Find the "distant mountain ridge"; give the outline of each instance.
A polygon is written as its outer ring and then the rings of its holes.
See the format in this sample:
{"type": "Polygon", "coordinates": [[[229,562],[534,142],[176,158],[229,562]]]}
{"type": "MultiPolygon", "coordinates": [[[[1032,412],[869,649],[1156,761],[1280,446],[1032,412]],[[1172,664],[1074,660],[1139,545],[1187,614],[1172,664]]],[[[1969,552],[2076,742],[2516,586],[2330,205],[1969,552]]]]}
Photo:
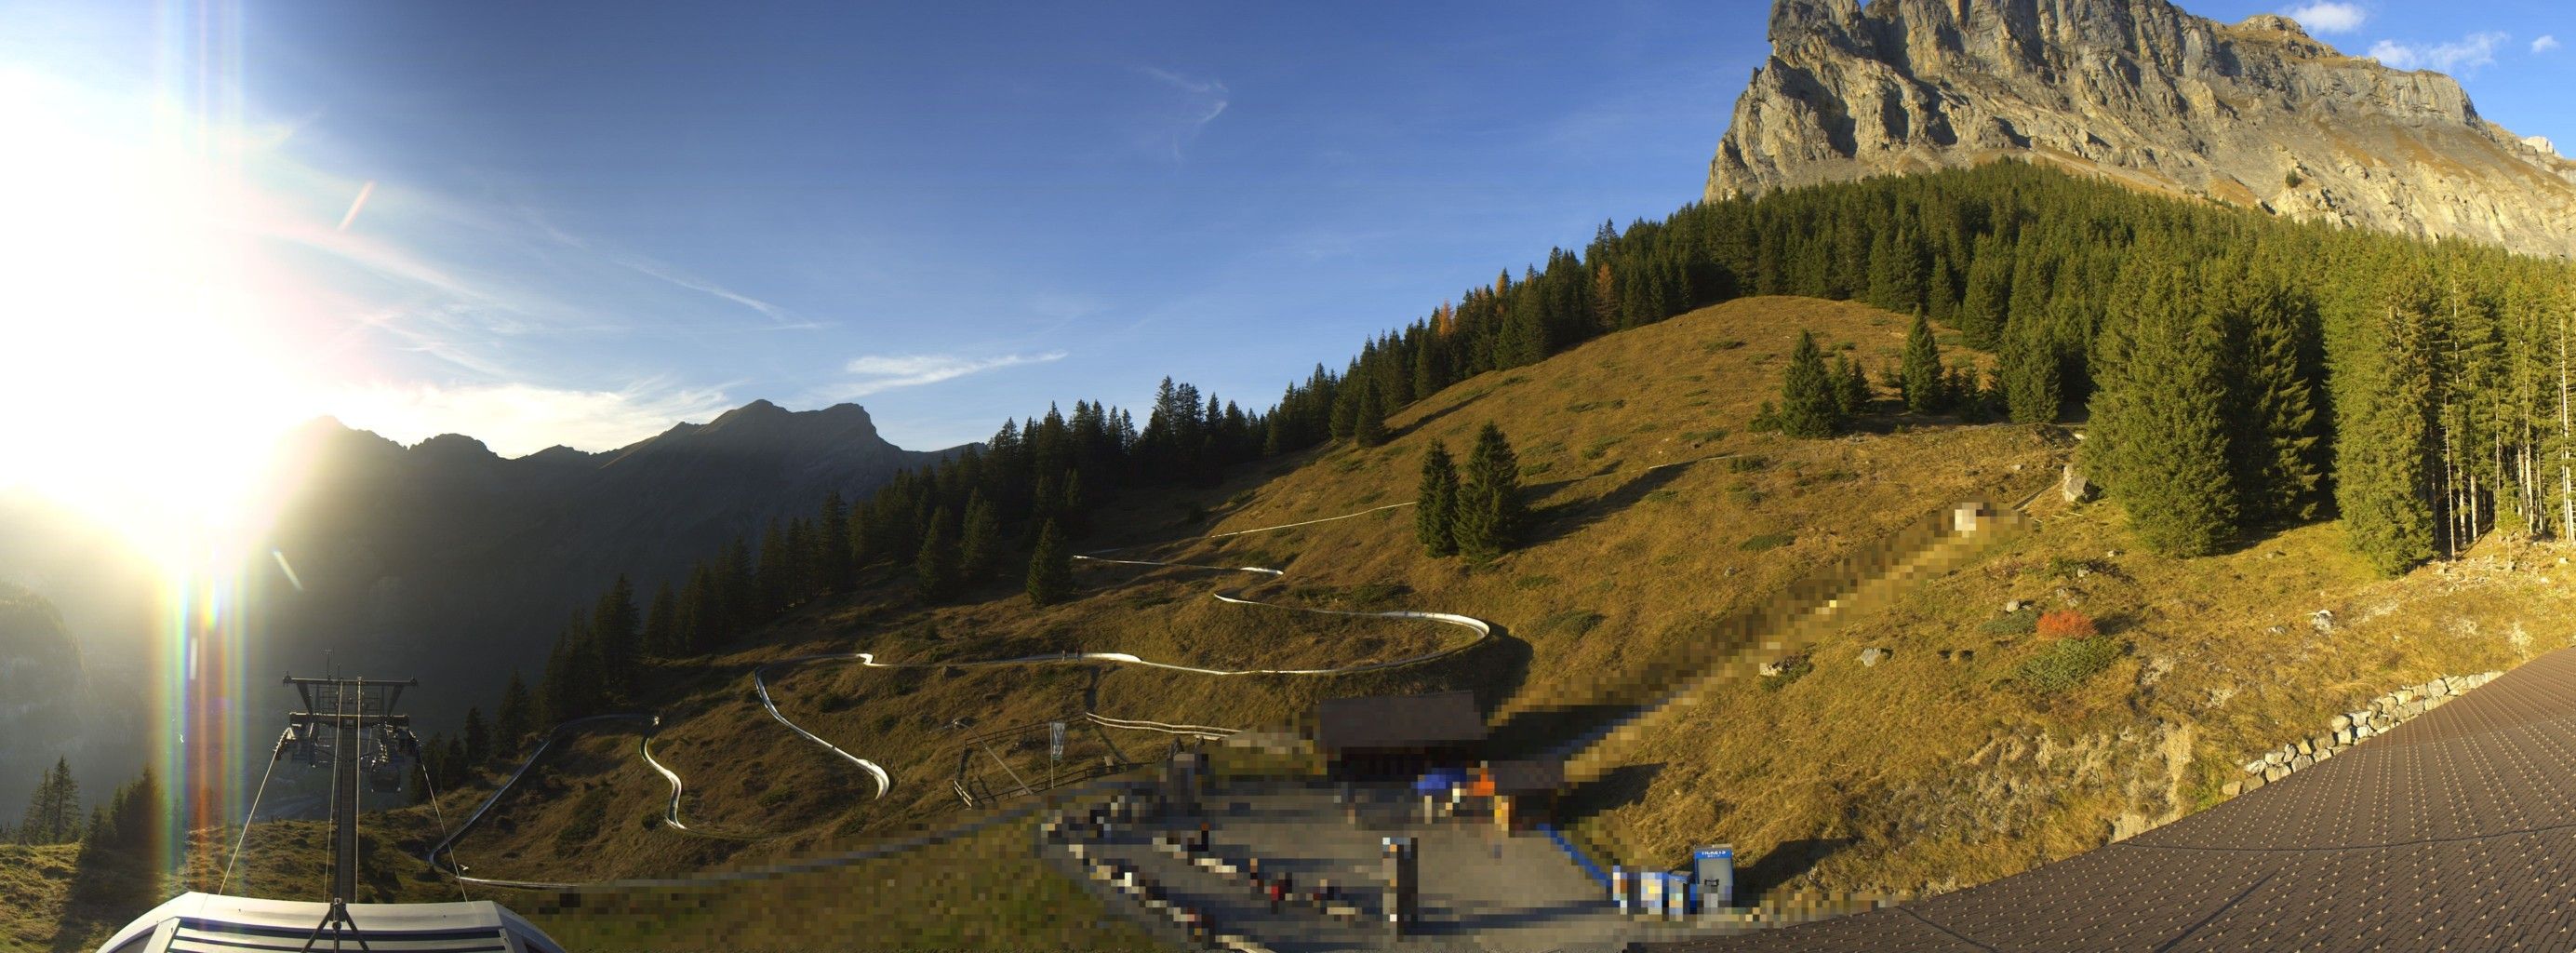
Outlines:
{"type": "MultiPolygon", "coordinates": [[[[448,433],[408,446],[322,417],[295,430],[282,443],[269,479],[285,494],[277,522],[241,568],[241,667],[252,695],[229,702],[255,713],[287,704],[276,677],[320,671],[327,651],[343,673],[420,678],[424,685],[404,703],[430,729],[452,729],[467,705],[490,705],[513,668],[533,681],[568,613],[584,609],[623,572],[644,598],[738,536],[756,537],[770,521],[812,515],[831,489],[857,500],[900,473],[963,450],[908,451],[883,439],[866,410],[853,404],[796,412],[756,400],[703,424],[682,423],[636,444],[600,453],[557,447],[511,459],[470,437],[448,433]]],[[[0,580],[22,582],[55,604],[91,669],[134,676],[156,649],[158,580],[113,555],[97,528],[37,500],[0,504],[0,580]]],[[[60,653],[25,654],[11,677],[44,680],[37,663],[60,653]]],[[[0,736],[38,727],[0,719],[0,736]]],[[[48,715],[48,735],[69,724],[48,715]]]]}
{"type": "Polygon", "coordinates": [[[621,573],[629,576],[643,597],[739,536],[756,538],[769,521],[812,515],[828,491],[859,499],[900,472],[933,463],[959,450],[907,451],[883,440],[866,410],[853,403],[795,413],[760,399],[702,424],[683,423],[627,447],[594,454],[560,446],[518,458],[502,458],[471,437],[444,434],[408,447],[322,419],[296,433],[288,459],[303,459],[301,485],[273,531],[274,559],[295,570],[292,581],[276,566],[250,566],[255,595],[247,603],[271,666],[316,667],[329,647],[341,668],[414,674],[459,700],[433,724],[461,715],[463,705],[488,700],[513,667],[533,677],[569,613],[582,610],[621,573]]]}
{"type": "Polygon", "coordinates": [[[1970,165],[2007,156],[2103,174],[2136,187],[2193,195],[2282,214],[2426,237],[2459,237],[2562,259],[2576,246],[2576,165],[2536,137],[2524,139],[2481,117],[2456,80],[2435,72],[2393,70],[2371,59],[2343,56],[2282,15],[2258,15],[2233,26],[2194,16],[2163,0],[1876,0],[1861,8],[1846,0],[1777,0],[1768,23],[1773,53],[1747,84],[1710,167],[1704,198],[1711,201],[1824,182],[1970,165]]]}

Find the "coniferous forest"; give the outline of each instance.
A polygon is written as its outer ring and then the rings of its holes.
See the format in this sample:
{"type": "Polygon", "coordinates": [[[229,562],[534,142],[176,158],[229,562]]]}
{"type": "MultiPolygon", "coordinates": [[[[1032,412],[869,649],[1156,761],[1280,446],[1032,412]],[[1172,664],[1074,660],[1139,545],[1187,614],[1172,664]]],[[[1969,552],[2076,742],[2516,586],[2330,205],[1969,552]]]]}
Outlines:
{"type": "MultiPolygon", "coordinates": [[[[1942,369],[1923,330],[1909,344],[1910,367],[1881,369],[1922,413],[1975,408],[2020,423],[2067,422],[2086,434],[2081,460],[2151,549],[2180,557],[2219,551],[2250,532],[2339,514],[2357,551],[2386,573],[2452,555],[2497,530],[2576,539],[2576,431],[2571,431],[2569,333],[2576,283],[2569,266],[2460,242],[2426,242],[2136,192],[2011,161],[1965,170],[1828,185],[1683,208],[1661,222],[1605,223],[1589,245],[1473,288],[1402,328],[1369,339],[1338,373],[1319,364],[1266,411],[1252,412],[1166,378],[1140,430],[1127,411],[1092,401],[1004,425],[988,443],[896,480],[862,500],[826,499],[817,513],[735,542],[647,600],[623,582],[568,625],[538,692],[550,720],[597,711],[632,692],[635,658],[700,653],[883,567],[915,576],[924,599],[946,599],[983,582],[1029,580],[1028,557],[1050,525],[1077,550],[1100,503],[1160,486],[1213,484],[1232,465],[1337,441],[1379,443],[1384,415],[1475,374],[1534,363],[1590,339],[1745,295],[1794,295],[1860,301],[1927,320],[1997,358],[1992,376],[1942,369]]],[[[1830,366],[1820,376],[1839,414],[1867,393],[1858,366],[1830,366]]],[[[1045,572],[1044,599],[1069,594],[1045,572]]]]}

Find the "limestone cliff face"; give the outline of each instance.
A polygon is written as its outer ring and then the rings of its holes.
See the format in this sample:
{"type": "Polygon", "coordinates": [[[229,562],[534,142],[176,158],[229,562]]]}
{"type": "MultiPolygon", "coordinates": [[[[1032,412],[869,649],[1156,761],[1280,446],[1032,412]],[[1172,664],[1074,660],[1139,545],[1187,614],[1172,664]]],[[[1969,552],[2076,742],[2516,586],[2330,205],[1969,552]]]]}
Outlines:
{"type": "Polygon", "coordinates": [[[1773,55],[1751,78],[1712,164],[1705,195],[1712,200],[1822,182],[1967,165],[2007,156],[2104,174],[2141,187],[2406,234],[2461,237],[2560,258],[2576,250],[2576,163],[2481,118],[2457,82],[2436,72],[2391,70],[2370,59],[2342,56],[2283,17],[2264,14],[2230,26],[2188,14],[2164,0],[1874,0],[1863,9],[1845,0],[1777,0],[1768,26],[1773,55]]]}

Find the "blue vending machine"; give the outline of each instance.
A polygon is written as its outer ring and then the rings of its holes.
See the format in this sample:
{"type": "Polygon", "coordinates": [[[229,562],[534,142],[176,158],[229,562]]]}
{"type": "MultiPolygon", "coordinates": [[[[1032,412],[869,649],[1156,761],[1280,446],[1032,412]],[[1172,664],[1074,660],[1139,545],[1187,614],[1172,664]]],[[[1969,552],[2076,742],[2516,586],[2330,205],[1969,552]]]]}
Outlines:
{"type": "Polygon", "coordinates": [[[1703,915],[1709,915],[1733,906],[1733,891],[1735,883],[1734,856],[1730,843],[1695,848],[1693,852],[1692,892],[1697,911],[1703,915]]]}

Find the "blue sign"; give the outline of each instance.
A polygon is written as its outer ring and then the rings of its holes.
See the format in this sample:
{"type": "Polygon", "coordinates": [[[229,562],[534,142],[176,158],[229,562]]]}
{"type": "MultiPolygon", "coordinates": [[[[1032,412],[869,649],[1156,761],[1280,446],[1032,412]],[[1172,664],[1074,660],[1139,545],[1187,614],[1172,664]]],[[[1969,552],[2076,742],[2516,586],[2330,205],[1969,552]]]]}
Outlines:
{"type": "Polygon", "coordinates": [[[1733,906],[1734,868],[1734,857],[1731,845],[1712,845],[1695,848],[1693,852],[1692,893],[1698,911],[1705,914],[1733,906]]]}

